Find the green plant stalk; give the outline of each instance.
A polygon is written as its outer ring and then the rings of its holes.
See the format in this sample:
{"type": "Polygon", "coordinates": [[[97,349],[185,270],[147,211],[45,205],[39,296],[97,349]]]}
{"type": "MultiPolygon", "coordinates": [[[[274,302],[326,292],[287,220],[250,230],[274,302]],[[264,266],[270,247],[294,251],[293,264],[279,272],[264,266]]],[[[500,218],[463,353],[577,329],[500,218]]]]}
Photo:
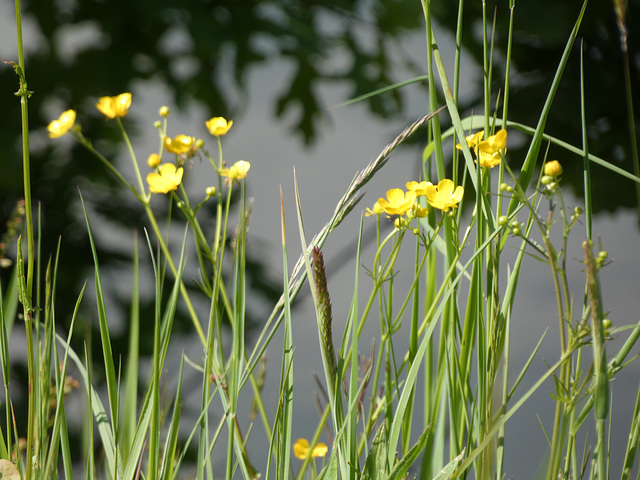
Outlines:
{"type": "MultiPolygon", "coordinates": [[[[203,415],[200,421],[200,434],[197,467],[197,476],[198,480],[204,479],[204,469],[207,468],[209,472],[209,478],[212,478],[210,457],[206,454],[209,441],[209,408],[208,410],[210,386],[212,382],[212,375],[218,376],[218,385],[222,382],[222,378],[218,368],[214,369],[215,364],[214,359],[215,354],[214,350],[216,329],[218,312],[217,295],[217,290],[220,279],[224,250],[223,248],[217,264],[214,280],[209,316],[209,322],[206,340],[205,357],[205,364],[203,372],[203,383],[202,406],[203,415]]],[[[225,220],[225,233],[228,216],[228,208],[230,195],[229,191],[225,220]]],[[[218,218],[222,217],[219,213],[218,218]]]]}
{"type": "Polygon", "coordinates": [[[155,480],[157,476],[159,464],[159,446],[160,424],[160,407],[159,403],[160,391],[160,347],[161,311],[162,285],[161,284],[161,276],[157,267],[153,261],[155,274],[155,299],[154,318],[153,341],[152,366],[151,409],[151,419],[149,435],[149,442],[148,475],[149,480],[155,480]]]}
{"type": "Polygon", "coordinates": [[[150,195],[145,194],[145,188],[143,183],[135,153],[131,143],[122,123],[121,117],[117,116],[116,119],[120,130],[122,134],[130,154],[138,182],[140,190],[140,196],[143,198],[148,198],[150,195]]]}
{"type": "MultiPolygon", "coordinates": [[[[462,33],[463,11],[464,0],[459,0],[458,9],[458,15],[456,25],[456,51],[454,63],[454,78],[453,95],[455,104],[458,104],[459,85],[462,43],[462,33]]],[[[458,176],[458,170],[459,172],[458,163],[459,157],[457,149],[454,149],[452,163],[452,179],[455,185],[459,185],[458,176]]],[[[453,139],[453,144],[457,144],[455,133],[453,139]]]]}
{"type": "Polygon", "coordinates": [[[492,53],[490,48],[488,46],[487,32],[488,32],[487,26],[486,1],[482,0],[482,9],[483,51],[483,78],[484,104],[485,134],[488,134],[489,130],[490,109],[491,93],[491,72],[492,72],[490,59],[488,57],[492,53]]]}
{"type": "MultiPolygon", "coordinates": [[[[583,158],[584,197],[585,201],[585,218],[586,238],[592,240],[592,208],[591,185],[590,166],[588,148],[588,138],[586,120],[586,114],[584,88],[584,75],[583,48],[580,49],[580,87],[581,109],[582,128],[583,158]]],[[[638,193],[639,203],[640,201],[640,183],[636,183],[636,190],[638,193]]],[[[640,177],[640,172],[636,171],[636,175],[640,177]]],[[[639,213],[640,216],[640,208],[639,213]]]]}
{"type": "MultiPolygon", "coordinates": [[[[280,191],[281,201],[281,223],[283,266],[283,285],[284,303],[283,310],[285,322],[284,330],[283,353],[281,376],[282,413],[280,426],[281,436],[279,443],[279,454],[277,458],[277,479],[290,479],[290,474],[291,434],[293,418],[293,344],[291,310],[289,291],[289,278],[287,258],[286,230],[283,194],[281,187],[280,191]]],[[[267,469],[267,480],[269,472],[267,469]]]]}
{"type": "MultiPolygon", "coordinates": [[[[51,359],[53,355],[52,348],[55,342],[55,326],[53,314],[53,310],[55,303],[55,281],[52,277],[51,267],[51,259],[47,264],[45,285],[44,330],[43,328],[44,341],[41,339],[35,343],[43,347],[41,352],[39,348],[36,348],[36,363],[39,368],[40,377],[38,382],[39,384],[39,389],[36,401],[38,405],[38,410],[40,418],[37,424],[39,429],[35,434],[39,444],[39,452],[37,456],[42,463],[47,457],[46,453],[48,444],[47,433],[48,427],[51,396],[51,359]]],[[[54,377],[57,372],[57,364],[54,364],[54,377]]]]}
{"type": "MultiPolygon", "coordinates": [[[[515,0],[510,0],[510,7],[509,30],[507,40],[507,48],[505,64],[505,70],[504,89],[503,102],[502,125],[507,126],[508,111],[510,96],[510,77],[512,50],[514,27],[514,20],[515,0]]],[[[502,185],[504,178],[504,166],[505,160],[503,156],[501,156],[501,162],[498,175],[498,185],[502,185]]],[[[502,215],[503,196],[498,196],[496,212],[498,216],[502,215]]]]}
{"type": "Polygon", "coordinates": [[[29,142],[28,99],[30,93],[27,87],[22,32],[21,9],[21,0],[15,0],[16,27],[18,54],[18,66],[14,68],[19,77],[19,89],[17,94],[20,98],[21,108],[22,143],[23,155],[23,178],[27,237],[27,265],[26,280],[24,276],[24,265],[22,256],[20,239],[18,243],[18,259],[20,271],[19,276],[21,299],[24,309],[24,317],[27,341],[28,373],[28,386],[30,394],[28,396],[28,410],[26,478],[31,479],[32,475],[33,463],[31,457],[33,453],[34,430],[36,402],[35,365],[33,347],[33,322],[31,302],[35,259],[35,249],[33,227],[33,218],[31,194],[29,142]]]}
{"type": "Polygon", "coordinates": [[[137,231],[134,238],[133,261],[132,296],[129,319],[129,341],[127,353],[127,363],[125,375],[125,383],[124,406],[122,413],[122,425],[120,440],[123,459],[126,462],[128,458],[128,454],[132,446],[133,440],[135,434],[138,399],[137,393],[138,389],[139,349],[140,327],[140,307],[139,284],[139,245],[137,231]]]}
{"type": "Polygon", "coordinates": [[[596,445],[594,453],[598,480],[607,480],[607,448],[605,424],[609,408],[609,377],[607,371],[607,363],[604,334],[602,302],[596,264],[593,256],[591,242],[587,239],[583,244],[587,281],[588,292],[591,308],[593,358],[596,384],[594,413],[596,422],[596,445]]]}
{"type": "MultiPolygon", "coordinates": [[[[246,195],[245,182],[241,182],[241,208],[239,230],[236,238],[234,276],[234,299],[232,323],[233,330],[229,390],[229,407],[228,416],[229,424],[227,470],[227,479],[231,480],[233,473],[233,457],[234,439],[237,423],[237,408],[240,391],[240,374],[243,367],[244,355],[245,287],[244,279],[245,263],[246,229],[246,195]]],[[[229,188],[229,198],[233,189],[229,188]]]]}
{"type": "Polygon", "coordinates": [[[34,242],[32,200],[31,195],[29,133],[28,108],[28,99],[31,94],[27,87],[22,32],[21,9],[21,0],[15,0],[16,24],[17,43],[18,53],[18,66],[14,65],[14,69],[19,77],[19,89],[16,95],[20,97],[21,109],[22,144],[23,154],[23,177],[26,225],[27,233],[27,246],[28,256],[26,280],[26,285],[29,297],[31,298],[32,293],[34,266],[35,264],[35,246],[34,242]]]}
{"type": "Polygon", "coordinates": [[[36,385],[35,372],[36,367],[34,356],[33,327],[33,309],[30,302],[25,276],[21,237],[19,237],[17,247],[17,258],[18,282],[20,301],[23,306],[23,316],[25,324],[27,343],[28,375],[28,388],[30,393],[28,396],[28,413],[26,463],[26,470],[27,478],[31,478],[31,473],[33,466],[32,456],[34,455],[33,449],[33,445],[36,417],[36,393],[38,386],[36,385]]]}
{"type": "MultiPolygon", "coordinates": [[[[70,456],[68,449],[68,433],[66,432],[67,426],[64,404],[64,388],[71,340],[81,301],[86,287],[85,283],[78,297],[71,320],[67,341],[64,347],[64,355],[62,365],[59,371],[55,369],[57,385],[56,397],[57,405],[52,430],[49,454],[47,455],[41,478],[50,478],[55,464],[53,460],[57,450],[58,439],[60,435],[67,440],[62,443],[63,451],[63,458],[65,471],[67,475],[66,478],[73,478],[67,474],[72,470],[70,456]]],[[[54,350],[56,361],[56,365],[58,365],[57,349],[54,350]]]]}

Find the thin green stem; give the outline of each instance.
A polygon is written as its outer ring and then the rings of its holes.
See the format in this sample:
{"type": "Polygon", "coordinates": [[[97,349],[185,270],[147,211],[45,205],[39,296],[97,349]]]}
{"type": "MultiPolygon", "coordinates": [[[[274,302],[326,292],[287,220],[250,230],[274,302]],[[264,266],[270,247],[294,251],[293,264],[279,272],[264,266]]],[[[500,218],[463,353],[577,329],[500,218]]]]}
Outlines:
{"type": "Polygon", "coordinates": [[[144,183],[143,183],[135,153],[131,143],[122,123],[121,117],[116,117],[118,125],[120,129],[128,149],[134,168],[139,185],[140,191],[139,197],[146,198],[144,183]]]}

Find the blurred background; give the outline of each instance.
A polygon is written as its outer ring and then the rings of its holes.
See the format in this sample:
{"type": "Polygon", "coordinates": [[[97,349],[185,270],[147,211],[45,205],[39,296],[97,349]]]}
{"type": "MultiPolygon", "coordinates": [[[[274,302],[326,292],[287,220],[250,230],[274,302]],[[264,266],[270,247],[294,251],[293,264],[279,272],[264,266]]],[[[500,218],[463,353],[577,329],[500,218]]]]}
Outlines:
{"type": "MultiPolygon", "coordinates": [[[[67,108],[75,108],[84,134],[126,174],[132,170],[114,122],[107,122],[94,106],[99,96],[133,92],[133,104],[124,122],[141,164],[159,145],[154,125],[160,105],[171,107],[168,135],[189,134],[205,140],[207,148],[215,152],[216,144],[203,125],[213,115],[235,120],[233,127],[222,142],[227,163],[242,159],[252,162],[247,191],[255,200],[250,223],[249,264],[252,295],[248,319],[258,332],[279,295],[281,280],[279,185],[283,187],[290,228],[294,225],[293,166],[300,185],[306,232],[311,238],[329,218],[352,178],[406,126],[429,112],[425,81],[344,107],[332,108],[342,101],[427,73],[423,14],[418,0],[158,0],[152,8],[143,0],[57,1],[34,0],[22,2],[27,84],[34,93],[29,102],[33,200],[42,207],[42,261],[55,254],[59,236],[62,240],[57,295],[58,324],[65,326],[83,282],[93,279],[93,264],[79,201],[78,188],[85,198],[97,236],[101,264],[109,289],[114,355],[125,354],[131,273],[128,269],[136,229],[141,235],[145,220],[141,209],[99,162],[67,136],[53,141],[48,138],[45,126],[67,108]]],[[[633,171],[624,87],[623,59],[613,2],[590,3],[544,131],[575,146],[581,145],[580,106],[580,45],[584,50],[585,91],[590,152],[628,171],[633,171]]],[[[580,5],[576,2],[518,2],[515,10],[509,119],[535,126],[580,5]]],[[[593,164],[594,235],[600,237],[613,262],[602,274],[605,310],[615,326],[638,322],[637,273],[640,266],[637,198],[634,184],[593,164]]],[[[398,150],[367,188],[363,202],[329,240],[324,251],[337,328],[341,332],[351,299],[359,213],[390,189],[419,178],[427,131],[423,128],[398,150]]],[[[9,64],[0,66],[0,160],[0,233],[22,195],[20,112],[17,78],[9,64]]],[[[533,261],[523,278],[513,320],[514,356],[523,364],[547,325],[555,332],[553,295],[546,266],[533,261]]],[[[312,435],[314,413],[312,372],[320,369],[313,310],[303,294],[295,309],[296,349],[306,353],[296,359],[297,404],[294,437],[312,435]]],[[[507,446],[507,474],[526,478],[544,458],[546,442],[538,421],[550,422],[549,386],[528,403],[532,405],[512,420],[510,428],[526,435],[526,440],[507,446]]],[[[464,2],[460,102],[463,115],[482,113],[482,2],[464,2]]],[[[493,100],[503,86],[509,11],[507,1],[486,2],[489,25],[495,16],[493,100]]],[[[455,29],[459,6],[453,2],[432,4],[438,42],[451,80],[456,50],[455,29]]],[[[548,156],[563,163],[563,183],[568,205],[582,203],[582,159],[552,147],[548,156]]],[[[613,386],[615,405],[620,405],[621,422],[613,411],[613,425],[626,440],[624,408],[632,408],[638,383],[638,369],[633,365],[613,386]]],[[[17,62],[15,19],[12,1],[0,3],[0,58],[17,62]]],[[[206,162],[196,158],[185,170],[185,183],[196,199],[215,179],[206,162]]],[[[173,353],[176,369],[181,352],[201,348],[185,315],[173,353]]],[[[98,342],[95,307],[86,299],[76,346],[89,337],[98,342]]],[[[640,57],[638,33],[632,29],[628,38],[632,82],[637,106],[640,57]]],[[[579,293],[583,287],[580,245],[583,233],[578,228],[573,237],[573,285],[579,293]]],[[[558,343],[548,334],[529,381],[545,370],[545,353],[554,360],[558,343]]],[[[528,145],[523,136],[513,135],[507,157],[513,166],[521,164],[528,145]]],[[[153,303],[150,290],[143,299],[142,331],[151,326],[153,303]]],[[[12,385],[17,416],[27,411],[17,400],[27,393],[17,380],[12,385]]],[[[290,230],[290,265],[298,258],[297,232],[290,230]]],[[[275,344],[267,373],[276,384],[278,355],[275,344]]],[[[629,1],[628,21],[639,15],[640,0],[629,1]]],[[[209,201],[202,223],[212,222],[215,205],[209,201]]],[[[151,353],[150,337],[140,338],[141,354],[151,353]]],[[[6,251],[7,259],[15,258],[14,239],[6,251]]],[[[407,252],[405,267],[411,272],[412,253],[407,252]]],[[[364,222],[370,240],[374,221],[364,222]]],[[[15,364],[17,378],[27,368],[15,364]]],[[[441,122],[448,127],[447,113],[441,113],[441,122]]],[[[4,284],[9,271],[0,272],[4,284]]],[[[167,205],[156,200],[158,211],[167,205]]],[[[193,388],[199,388],[194,371],[193,388]]]]}

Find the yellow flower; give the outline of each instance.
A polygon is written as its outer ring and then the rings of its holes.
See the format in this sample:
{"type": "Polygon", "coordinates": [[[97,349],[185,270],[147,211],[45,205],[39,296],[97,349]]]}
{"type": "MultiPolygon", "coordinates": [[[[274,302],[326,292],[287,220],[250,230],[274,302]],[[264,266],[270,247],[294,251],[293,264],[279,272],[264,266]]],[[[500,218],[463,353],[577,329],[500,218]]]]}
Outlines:
{"type": "Polygon", "coordinates": [[[415,209],[414,216],[419,218],[423,218],[427,216],[428,212],[428,208],[422,207],[421,205],[417,204],[416,203],[415,209]]]}
{"type": "MultiPolygon", "coordinates": [[[[465,137],[465,139],[470,149],[475,150],[478,144],[482,139],[484,135],[484,131],[480,131],[465,137]]],[[[461,144],[457,144],[456,147],[457,149],[462,150],[461,144]]]]}
{"type": "Polygon", "coordinates": [[[212,135],[217,136],[222,136],[226,134],[233,125],[233,121],[226,122],[228,121],[225,118],[221,117],[213,117],[205,123],[208,129],[212,135]]]}
{"type": "Polygon", "coordinates": [[[368,207],[365,211],[365,216],[368,217],[374,215],[380,215],[385,212],[380,203],[379,199],[373,206],[370,210],[368,207]]]}
{"type": "Polygon", "coordinates": [[[50,138],[57,138],[62,136],[66,134],[71,128],[74,125],[76,117],[76,113],[74,109],[70,109],[62,113],[58,119],[51,122],[50,123],[47,128],[50,138]]]}
{"type": "Polygon", "coordinates": [[[416,196],[426,196],[426,188],[429,182],[423,181],[421,182],[411,181],[406,183],[406,187],[408,191],[412,191],[415,192],[416,196]]]}
{"type": "Polygon", "coordinates": [[[186,135],[178,135],[172,139],[167,136],[164,140],[164,145],[168,152],[173,153],[178,155],[187,153],[194,145],[196,141],[195,137],[191,137],[186,135]]]}
{"type": "Polygon", "coordinates": [[[223,168],[220,173],[221,176],[228,177],[226,183],[231,183],[235,180],[245,179],[250,168],[250,163],[243,160],[240,160],[233,165],[229,168],[223,168]]]}
{"type": "Polygon", "coordinates": [[[323,457],[327,454],[328,450],[327,445],[323,443],[319,443],[311,450],[309,442],[303,438],[299,438],[293,446],[293,452],[296,457],[302,460],[306,459],[311,453],[310,457],[323,457]]]}
{"type": "Polygon", "coordinates": [[[182,179],[183,173],[184,172],[182,167],[178,168],[172,163],[166,163],[161,165],[158,172],[152,172],[147,175],[147,180],[150,192],[155,193],[167,193],[173,190],[176,190],[182,179]]]}
{"type": "Polygon", "coordinates": [[[131,104],[132,97],[132,93],[123,93],[114,97],[104,96],[99,98],[99,101],[96,105],[97,109],[109,119],[112,119],[116,117],[123,117],[126,115],[131,104]]]}
{"type": "Polygon", "coordinates": [[[157,153],[153,153],[151,154],[150,154],[147,160],[147,163],[150,168],[154,168],[158,167],[161,163],[161,159],[159,155],[157,153]]]}
{"type": "Polygon", "coordinates": [[[388,190],[386,195],[387,199],[380,198],[378,202],[387,215],[401,215],[411,209],[415,201],[416,195],[415,191],[409,191],[405,193],[402,189],[397,188],[393,188],[388,190]]]}
{"type": "Polygon", "coordinates": [[[560,176],[563,172],[563,170],[561,164],[556,160],[555,160],[547,162],[544,166],[544,174],[555,178],[556,177],[560,176]]]}
{"type": "Polygon", "coordinates": [[[485,167],[492,168],[500,163],[500,155],[499,151],[506,147],[507,137],[507,130],[501,129],[494,135],[489,137],[484,141],[479,142],[477,146],[478,161],[481,166],[485,167]]]}
{"type": "Polygon", "coordinates": [[[454,188],[453,180],[445,179],[439,182],[437,186],[429,184],[427,188],[427,199],[429,204],[436,208],[446,211],[450,208],[457,208],[457,204],[461,201],[464,191],[462,186],[458,186],[454,188]]]}
{"type": "MultiPolygon", "coordinates": [[[[480,166],[491,168],[499,164],[501,160],[499,151],[506,147],[507,137],[507,130],[501,129],[494,135],[487,138],[486,140],[482,141],[484,133],[483,130],[472,135],[467,136],[466,140],[470,148],[475,155],[480,166]]],[[[462,149],[459,143],[455,148],[462,149]]]]}

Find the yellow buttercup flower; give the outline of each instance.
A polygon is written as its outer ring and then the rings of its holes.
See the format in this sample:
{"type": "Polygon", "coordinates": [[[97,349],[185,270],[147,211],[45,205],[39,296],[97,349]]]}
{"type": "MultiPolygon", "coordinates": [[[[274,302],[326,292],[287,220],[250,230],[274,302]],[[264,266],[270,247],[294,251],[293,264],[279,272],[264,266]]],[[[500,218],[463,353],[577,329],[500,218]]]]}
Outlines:
{"type": "Polygon", "coordinates": [[[429,183],[430,182],[424,181],[420,182],[412,181],[411,181],[406,183],[406,187],[408,191],[412,191],[415,192],[416,196],[426,196],[426,188],[429,183]]]}
{"type": "Polygon", "coordinates": [[[155,193],[164,193],[164,194],[177,189],[178,185],[180,185],[184,171],[182,167],[176,169],[176,165],[172,163],[165,163],[159,167],[158,172],[153,172],[147,175],[147,180],[150,192],[155,193]]]}
{"type": "Polygon", "coordinates": [[[226,118],[220,117],[214,117],[209,120],[205,122],[206,126],[211,134],[215,136],[222,136],[226,134],[233,125],[233,121],[227,122],[226,118]]]}
{"type": "MultiPolygon", "coordinates": [[[[484,135],[484,131],[480,131],[465,137],[465,139],[470,149],[475,150],[478,144],[482,139],[484,135]]],[[[456,147],[457,149],[462,150],[461,144],[457,144],[456,147]]]]}
{"type": "Polygon", "coordinates": [[[293,446],[293,451],[295,456],[299,459],[304,460],[309,456],[314,457],[323,457],[327,454],[328,450],[327,445],[323,443],[319,443],[311,450],[309,442],[303,438],[299,438],[293,446]]]}
{"type": "Polygon", "coordinates": [[[548,161],[544,166],[544,174],[555,178],[561,175],[563,171],[561,164],[556,160],[548,161]]]}
{"type": "Polygon", "coordinates": [[[506,147],[507,137],[507,130],[501,129],[494,135],[489,137],[484,141],[479,142],[477,146],[478,162],[481,166],[491,168],[499,164],[501,159],[499,151],[506,147]]]}
{"type": "Polygon", "coordinates": [[[368,217],[374,215],[380,215],[385,212],[380,203],[378,199],[371,209],[367,208],[365,211],[365,216],[368,217]]]}
{"type": "MultiPolygon", "coordinates": [[[[507,130],[501,129],[494,135],[482,141],[485,132],[481,131],[466,137],[467,143],[475,155],[480,166],[485,167],[492,168],[500,163],[501,159],[499,151],[506,147],[507,137],[507,130]]],[[[462,149],[461,144],[458,144],[455,148],[462,149]]]]}
{"type": "Polygon", "coordinates": [[[172,139],[172,138],[167,136],[164,140],[164,145],[168,152],[180,155],[189,152],[194,145],[196,141],[195,137],[191,137],[186,135],[178,135],[172,139]]]}
{"type": "Polygon", "coordinates": [[[50,122],[47,128],[50,138],[57,138],[62,136],[66,134],[71,128],[75,124],[76,114],[75,110],[70,109],[62,113],[58,119],[50,122]]]}
{"type": "Polygon", "coordinates": [[[405,193],[402,189],[397,188],[393,188],[388,190],[386,195],[387,199],[380,198],[378,202],[387,215],[401,215],[411,209],[416,199],[416,193],[413,191],[409,191],[405,193]]]}
{"type": "Polygon", "coordinates": [[[126,115],[131,104],[132,97],[132,93],[123,93],[114,97],[104,96],[99,98],[99,102],[96,104],[96,108],[109,119],[112,119],[116,117],[123,117],[126,115]]]}
{"type": "Polygon", "coordinates": [[[446,212],[450,208],[457,208],[458,204],[461,200],[463,196],[464,190],[462,186],[455,186],[452,180],[444,179],[439,182],[437,186],[429,184],[427,188],[427,202],[434,207],[442,210],[446,212]]]}
{"type": "Polygon", "coordinates": [[[241,159],[229,168],[223,168],[220,173],[220,175],[227,178],[226,183],[231,183],[235,180],[245,179],[250,168],[250,163],[241,159]]]}

